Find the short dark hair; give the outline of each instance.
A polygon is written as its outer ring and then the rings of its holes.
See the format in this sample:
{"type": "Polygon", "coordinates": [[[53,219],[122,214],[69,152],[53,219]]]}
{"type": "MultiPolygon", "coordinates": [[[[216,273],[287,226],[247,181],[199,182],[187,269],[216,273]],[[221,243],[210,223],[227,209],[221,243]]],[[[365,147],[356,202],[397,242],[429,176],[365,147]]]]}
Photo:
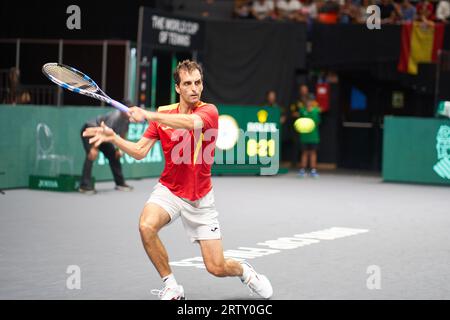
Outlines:
{"type": "Polygon", "coordinates": [[[178,64],[173,75],[175,82],[176,85],[179,85],[181,80],[180,77],[180,71],[182,70],[186,71],[190,73],[195,70],[199,71],[202,78],[203,80],[203,72],[202,68],[197,62],[189,60],[185,60],[183,61],[178,63],[178,64]]]}

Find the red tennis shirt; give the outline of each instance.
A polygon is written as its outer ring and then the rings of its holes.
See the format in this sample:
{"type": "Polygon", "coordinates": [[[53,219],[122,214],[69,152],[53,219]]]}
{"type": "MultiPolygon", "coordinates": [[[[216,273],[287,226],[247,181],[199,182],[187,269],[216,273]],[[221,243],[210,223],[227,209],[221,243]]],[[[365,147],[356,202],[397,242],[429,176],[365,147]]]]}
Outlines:
{"type": "MultiPolygon", "coordinates": [[[[216,107],[212,104],[199,102],[191,112],[197,115],[203,120],[203,128],[195,130],[179,129],[175,129],[157,122],[151,121],[143,137],[151,139],[160,139],[165,159],[165,167],[161,175],[159,182],[166,187],[174,194],[179,197],[194,201],[203,197],[212,189],[211,174],[211,168],[214,158],[214,153],[218,130],[218,112],[216,107]]],[[[179,114],[179,103],[170,105],[159,107],[158,112],[170,114],[179,114]]]]}

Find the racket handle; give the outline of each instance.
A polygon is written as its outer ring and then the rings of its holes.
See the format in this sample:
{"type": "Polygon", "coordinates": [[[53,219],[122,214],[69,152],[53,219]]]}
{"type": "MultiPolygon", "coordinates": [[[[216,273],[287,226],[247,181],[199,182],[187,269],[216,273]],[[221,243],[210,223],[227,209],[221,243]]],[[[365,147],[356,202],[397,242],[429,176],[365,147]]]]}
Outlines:
{"type": "Polygon", "coordinates": [[[125,113],[129,111],[129,108],[123,104],[117,101],[111,99],[111,100],[110,104],[114,107],[125,113]]]}

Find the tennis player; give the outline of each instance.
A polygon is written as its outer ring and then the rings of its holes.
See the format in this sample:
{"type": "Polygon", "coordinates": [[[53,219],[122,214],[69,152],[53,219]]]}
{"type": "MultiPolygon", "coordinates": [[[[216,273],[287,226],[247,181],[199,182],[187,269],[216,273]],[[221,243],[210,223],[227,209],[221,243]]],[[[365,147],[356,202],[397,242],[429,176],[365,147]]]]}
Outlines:
{"type": "Polygon", "coordinates": [[[157,112],[146,111],[138,107],[132,107],[128,113],[131,121],[136,122],[148,121],[150,125],[139,142],[131,142],[122,138],[103,123],[101,127],[87,128],[83,135],[91,138],[88,142],[98,145],[106,141],[111,142],[135,159],[143,159],[158,139],[160,140],[165,157],[165,167],[159,180],[144,207],[140,219],[139,229],[144,247],[148,256],[161,277],[164,284],[163,290],[151,290],[163,300],[181,300],[185,298],[183,286],[178,284],[170,267],[167,252],[158,235],[160,229],[181,217],[184,228],[191,241],[200,245],[203,261],[208,272],[217,277],[237,276],[254,293],[263,298],[270,298],[274,290],[266,276],[259,274],[249,263],[224,258],[220,227],[214,201],[214,195],[211,180],[211,171],[218,128],[218,111],[213,104],[204,103],[200,100],[203,88],[203,74],[200,65],[193,61],[186,60],[179,63],[174,74],[175,88],[180,97],[179,103],[160,107],[157,112]]]}

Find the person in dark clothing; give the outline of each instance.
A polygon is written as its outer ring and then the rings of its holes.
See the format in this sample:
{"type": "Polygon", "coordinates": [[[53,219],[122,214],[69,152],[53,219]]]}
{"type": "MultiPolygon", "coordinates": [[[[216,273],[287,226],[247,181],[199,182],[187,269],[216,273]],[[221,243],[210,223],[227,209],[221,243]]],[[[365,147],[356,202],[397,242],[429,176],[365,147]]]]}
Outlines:
{"type": "Polygon", "coordinates": [[[383,24],[391,24],[395,22],[397,17],[395,8],[392,2],[392,0],[381,0],[378,6],[380,10],[380,16],[382,25],[383,24]]]}
{"type": "MultiPolygon", "coordinates": [[[[88,120],[81,129],[81,137],[86,154],[85,162],[84,162],[79,191],[82,193],[91,194],[97,193],[92,184],[92,169],[93,163],[97,157],[100,150],[108,160],[114,179],[116,185],[115,189],[121,191],[131,191],[132,187],[126,184],[122,173],[122,169],[120,161],[121,156],[123,155],[121,151],[115,147],[112,143],[106,142],[97,147],[95,147],[89,143],[89,138],[82,136],[83,131],[87,128],[92,127],[100,127],[103,121],[108,127],[113,128],[114,131],[123,138],[125,138],[128,131],[129,123],[129,118],[127,114],[118,110],[114,110],[106,114],[97,116],[95,119],[88,120]]],[[[124,104],[130,105],[128,102],[124,104]]]]}

